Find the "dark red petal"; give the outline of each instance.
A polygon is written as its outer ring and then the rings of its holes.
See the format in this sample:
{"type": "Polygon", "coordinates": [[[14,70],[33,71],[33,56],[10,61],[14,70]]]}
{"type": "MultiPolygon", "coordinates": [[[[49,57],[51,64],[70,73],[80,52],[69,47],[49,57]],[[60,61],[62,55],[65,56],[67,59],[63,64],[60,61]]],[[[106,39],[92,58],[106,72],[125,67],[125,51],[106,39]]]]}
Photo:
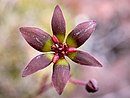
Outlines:
{"type": "Polygon", "coordinates": [[[66,84],[70,77],[70,66],[66,60],[64,59],[60,59],[54,64],[53,68],[52,81],[55,88],[59,95],[61,95],[63,91],[66,84]]]}
{"type": "Polygon", "coordinates": [[[60,42],[63,42],[65,36],[66,30],[66,26],[64,17],[62,13],[62,11],[58,5],[57,5],[54,10],[54,11],[51,23],[52,27],[53,34],[57,37],[60,42]]]}
{"type": "Polygon", "coordinates": [[[49,34],[45,32],[38,28],[34,27],[22,27],[21,26],[20,31],[27,42],[34,48],[42,52],[45,51],[46,52],[51,50],[51,46],[53,43],[53,42],[49,34]]]}
{"type": "Polygon", "coordinates": [[[39,55],[32,59],[28,65],[27,65],[23,71],[22,76],[24,77],[34,73],[37,71],[42,69],[48,66],[52,61],[51,62],[53,55],[54,54],[43,54],[39,55]]]}
{"type": "Polygon", "coordinates": [[[69,58],[75,62],[81,64],[82,65],[93,66],[98,67],[102,67],[102,64],[100,63],[93,57],[86,52],[81,51],[77,50],[77,52],[70,52],[68,55],[69,58]]]}
{"type": "Polygon", "coordinates": [[[71,47],[75,47],[76,48],[82,45],[90,36],[95,29],[96,23],[95,21],[91,20],[90,21],[84,22],[78,25],[73,29],[75,30],[72,30],[68,36],[66,41],[70,48],[71,47]]]}

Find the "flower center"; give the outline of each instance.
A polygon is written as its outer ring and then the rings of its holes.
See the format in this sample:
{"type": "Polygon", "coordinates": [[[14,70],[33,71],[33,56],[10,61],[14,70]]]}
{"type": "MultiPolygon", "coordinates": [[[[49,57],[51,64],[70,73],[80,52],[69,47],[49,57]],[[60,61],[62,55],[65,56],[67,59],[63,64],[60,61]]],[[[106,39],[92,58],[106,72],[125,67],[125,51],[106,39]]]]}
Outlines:
{"type": "Polygon", "coordinates": [[[51,46],[52,51],[54,51],[57,56],[58,54],[59,58],[64,58],[64,56],[68,54],[68,47],[65,43],[61,44],[63,43],[55,43],[55,44],[51,46]]]}
{"type": "Polygon", "coordinates": [[[64,58],[64,56],[65,56],[70,52],[76,52],[76,48],[70,47],[65,43],[60,43],[56,36],[54,35],[53,34],[52,39],[55,44],[51,46],[51,50],[55,52],[55,55],[53,57],[52,62],[55,63],[57,62],[59,58],[64,58]]]}

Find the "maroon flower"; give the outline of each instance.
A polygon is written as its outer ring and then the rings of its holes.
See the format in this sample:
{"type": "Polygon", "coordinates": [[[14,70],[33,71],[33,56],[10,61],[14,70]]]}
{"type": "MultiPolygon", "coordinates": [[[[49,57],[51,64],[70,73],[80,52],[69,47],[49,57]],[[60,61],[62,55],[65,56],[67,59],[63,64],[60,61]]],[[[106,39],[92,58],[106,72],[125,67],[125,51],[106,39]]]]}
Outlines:
{"type": "Polygon", "coordinates": [[[64,40],[66,31],[66,26],[64,18],[61,10],[59,6],[57,5],[55,8],[52,19],[51,23],[52,27],[53,35],[52,37],[47,33],[44,31],[38,28],[32,27],[22,27],[21,26],[20,31],[27,42],[34,48],[41,52],[49,52],[51,51],[55,53],[47,53],[39,55],[32,59],[30,63],[27,65],[22,74],[23,78],[24,77],[33,73],[46,67],[52,63],[54,63],[53,67],[52,82],[58,94],[62,94],[64,88],[67,82],[70,78],[70,66],[68,62],[66,61],[65,56],[67,56],[72,60],[77,63],[88,66],[92,66],[101,67],[102,65],[93,57],[86,52],[81,51],[76,49],[77,48],[83,44],[90,36],[95,29],[96,23],[95,21],[91,20],[80,24],[75,27],[74,30],[71,31],[66,40],[66,44],[64,40]]]}

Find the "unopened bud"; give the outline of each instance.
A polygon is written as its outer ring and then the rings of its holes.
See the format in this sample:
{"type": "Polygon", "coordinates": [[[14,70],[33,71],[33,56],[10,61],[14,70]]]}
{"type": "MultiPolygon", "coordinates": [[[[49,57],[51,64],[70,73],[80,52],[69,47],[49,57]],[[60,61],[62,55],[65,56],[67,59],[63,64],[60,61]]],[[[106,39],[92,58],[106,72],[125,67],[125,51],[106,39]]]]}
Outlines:
{"type": "Polygon", "coordinates": [[[91,93],[97,92],[99,88],[98,89],[98,84],[96,80],[95,79],[91,79],[91,81],[90,79],[86,85],[86,87],[85,87],[88,92],[91,93]]]}

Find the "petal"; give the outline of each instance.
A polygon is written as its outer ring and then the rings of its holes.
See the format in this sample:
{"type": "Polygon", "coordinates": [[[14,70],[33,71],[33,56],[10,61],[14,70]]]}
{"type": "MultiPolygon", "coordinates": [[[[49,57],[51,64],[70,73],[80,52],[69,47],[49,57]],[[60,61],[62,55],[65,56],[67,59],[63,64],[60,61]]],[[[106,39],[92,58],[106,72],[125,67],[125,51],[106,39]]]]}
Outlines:
{"type": "Polygon", "coordinates": [[[32,59],[30,63],[27,65],[23,71],[22,76],[24,77],[34,73],[37,71],[42,69],[48,66],[52,61],[51,62],[53,55],[54,54],[43,54],[39,55],[32,59]]]}
{"type": "Polygon", "coordinates": [[[27,42],[34,48],[42,52],[44,52],[42,51],[46,52],[51,50],[51,46],[53,43],[53,42],[49,34],[45,32],[38,28],[32,27],[22,27],[21,26],[20,31],[27,42]]]}
{"type": "Polygon", "coordinates": [[[71,47],[75,47],[76,48],[82,45],[90,36],[95,29],[96,23],[95,21],[91,20],[90,21],[84,22],[78,25],[73,29],[75,30],[72,30],[68,36],[66,41],[69,46],[71,47]]]}
{"type": "Polygon", "coordinates": [[[77,52],[70,52],[68,55],[69,58],[75,62],[80,64],[89,66],[102,67],[102,64],[100,63],[93,57],[86,52],[81,51],[77,50],[77,52]]]}
{"type": "Polygon", "coordinates": [[[66,31],[66,26],[64,17],[62,13],[62,11],[58,5],[57,5],[54,10],[54,11],[51,23],[52,27],[53,34],[57,37],[60,42],[62,43],[64,39],[66,31]]]}
{"type": "Polygon", "coordinates": [[[64,59],[60,59],[57,61],[58,62],[54,64],[53,68],[52,81],[55,88],[59,95],[61,95],[66,84],[70,77],[70,66],[66,60],[64,59]]]}

